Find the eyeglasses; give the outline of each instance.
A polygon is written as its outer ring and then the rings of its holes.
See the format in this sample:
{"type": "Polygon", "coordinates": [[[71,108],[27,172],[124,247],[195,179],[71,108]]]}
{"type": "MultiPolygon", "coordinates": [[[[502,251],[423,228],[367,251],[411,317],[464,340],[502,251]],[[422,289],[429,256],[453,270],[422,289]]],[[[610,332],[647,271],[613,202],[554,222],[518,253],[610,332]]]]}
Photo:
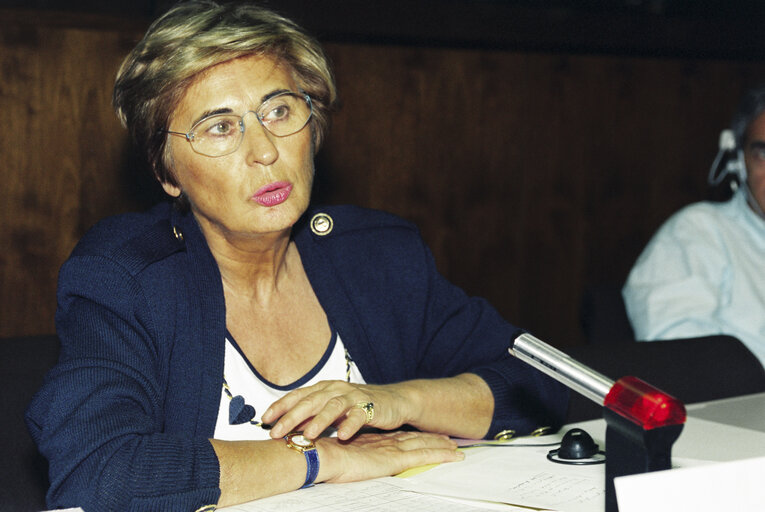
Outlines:
{"type": "Polygon", "coordinates": [[[312,102],[310,96],[304,93],[282,92],[264,101],[256,110],[246,112],[242,115],[228,114],[219,114],[204,118],[193,125],[188,133],[164,130],[166,133],[184,136],[196,153],[211,157],[219,157],[234,153],[239,147],[244,137],[245,129],[244,117],[250,113],[254,113],[259,123],[269,132],[278,137],[284,137],[297,133],[307,124],[313,113],[312,102]]]}

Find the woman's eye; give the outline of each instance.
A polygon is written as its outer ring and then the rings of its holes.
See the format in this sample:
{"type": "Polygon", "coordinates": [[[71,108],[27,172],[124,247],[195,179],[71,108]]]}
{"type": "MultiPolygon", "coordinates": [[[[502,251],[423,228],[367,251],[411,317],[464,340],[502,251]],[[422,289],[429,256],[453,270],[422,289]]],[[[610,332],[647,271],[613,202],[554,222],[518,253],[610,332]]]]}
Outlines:
{"type": "Polygon", "coordinates": [[[210,135],[219,136],[230,134],[234,131],[234,127],[232,122],[228,120],[221,120],[214,123],[207,131],[210,135]]]}
{"type": "Polygon", "coordinates": [[[199,135],[204,137],[221,138],[230,136],[235,134],[239,131],[238,124],[238,118],[230,117],[224,117],[222,118],[212,118],[200,125],[196,131],[199,135]]]}
{"type": "Polygon", "coordinates": [[[284,120],[288,118],[290,111],[289,107],[285,104],[276,106],[267,111],[263,118],[262,117],[263,122],[270,123],[284,120]]]}

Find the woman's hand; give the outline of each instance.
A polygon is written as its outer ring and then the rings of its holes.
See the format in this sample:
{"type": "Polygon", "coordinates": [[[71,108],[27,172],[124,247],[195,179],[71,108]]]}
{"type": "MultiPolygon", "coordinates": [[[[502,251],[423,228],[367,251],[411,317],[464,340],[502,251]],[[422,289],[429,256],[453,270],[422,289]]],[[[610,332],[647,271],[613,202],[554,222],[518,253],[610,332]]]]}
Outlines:
{"type": "Polygon", "coordinates": [[[457,450],[457,443],[443,435],[415,432],[387,432],[380,434],[360,434],[348,442],[329,437],[323,437],[316,442],[319,451],[320,469],[317,481],[338,483],[355,481],[393,475],[410,468],[430,464],[458,461],[464,459],[464,453],[457,450]]]}
{"type": "Polygon", "coordinates": [[[348,440],[365,425],[385,430],[393,430],[410,421],[412,404],[396,385],[383,386],[352,384],[341,381],[323,381],[312,386],[296,389],[275,402],[265,412],[262,417],[262,422],[273,424],[270,433],[272,438],[277,439],[298,428],[310,439],[315,439],[332,424],[337,428],[337,435],[340,440],[348,440]],[[367,424],[367,413],[356,404],[372,402],[374,410],[373,418],[367,424]]]}
{"type": "MultiPolygon", "coordinates": [[[[456,443],[444,435],[414,432],[387,432],[380,434],[361,434],[348,441],[342,441],[333,437],[322,437],[315,442],[319,458],[319,473],[315,482],[349,482],[394,475],[413,467],[462,460],[465,454],[458,451],[456,443]]],[[[305,481],[306,463],[304,455],[288,447],[284,440],[256,441],[226,441],[210,439],[219,461],[221,494],[217,506],[224,507],[296,489],[305,481]]]]}
{"type": "Polygon", "coordinates": [[[466,373],[454,377],[438,379],[418,379],[383,385],[368,385],[352,384],[341,381],[324,381],[311,386],[294,390],[272,404],[262,417],[263,422],[273,425],[270,434],[272,438],[277,439],[294,430],[302,430],[306,437],[316,440],[329,425],[336,425],[339,440],[349,440],[365,425],[384,430],[392,430],[408,424],[422,431],[446,434],[453,437],[472,438],[483,438],[491,423],[494,405],[493,396],[487,384],[477,375],[466,373]],[[374,404],[374,418],[367,424],[367,414],[356,404],[368,402],[374,404]]]}

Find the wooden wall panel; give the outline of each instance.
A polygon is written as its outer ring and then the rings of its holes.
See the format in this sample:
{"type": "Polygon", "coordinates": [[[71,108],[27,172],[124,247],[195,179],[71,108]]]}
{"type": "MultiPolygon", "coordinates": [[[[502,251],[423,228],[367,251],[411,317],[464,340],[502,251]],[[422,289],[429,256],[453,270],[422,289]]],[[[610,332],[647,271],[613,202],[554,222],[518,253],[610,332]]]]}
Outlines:
{"type": "Polygon", "coordinates": [[[58,268],[86,229],[101,217],[129,209],[133,204],[123,183],[122,164],[126,154],[126,137],[110,108],[110,90],[116,68],[127,48],[119,32],[24,24],[14,25],[2,25],[0,52],[0,178],[4,191],[0,209],[0,315],[0,336],[52,332],[55,307],[55,285],[58,268]]]}
{"type": "MultiPolygon", "coordinates": [[[[705,174],[716,150],[717,137],[743,89],[765,75],[765,64],[758,62],[630,58],[342,43],[326,45],[335,65],[342,101],[326,145],[318,156],[317,201],[356,204],[389,210],[417,222],[443,273],[469,293],[488,297],[507,318],[561,347],[582,342],[577,313],[582,292],[589,283],[621,281],[652,232],[674,209],[705,196],[705,174]]],[[[0,212],[0,337],[53,331],[55,278],[58,268],[83,232],[103,215],[144,208],[155,194],[109,106],[115,68],[142,30],[95,24],[40,21],[24,24],[0,22],[0,178],[4,192],[0,212]]]]}
{"type": "Polygon", "coordinates": [[[725,126],[742,90],[762,76],[765,66],[755,63],[607,57],[395,47],[330,45],[344,102],[320,160],[331,202],[354,201],[395,212],[417,222],[436,255],[441,270],[469,293],[488,297],[506,317],[559,345],[580,343],[579,308],[584,287],[597,283],[620,284],[650,235],[667,216],[682,205],[705,197],[705,174],[715,154],[719,129],[725,126]]]}

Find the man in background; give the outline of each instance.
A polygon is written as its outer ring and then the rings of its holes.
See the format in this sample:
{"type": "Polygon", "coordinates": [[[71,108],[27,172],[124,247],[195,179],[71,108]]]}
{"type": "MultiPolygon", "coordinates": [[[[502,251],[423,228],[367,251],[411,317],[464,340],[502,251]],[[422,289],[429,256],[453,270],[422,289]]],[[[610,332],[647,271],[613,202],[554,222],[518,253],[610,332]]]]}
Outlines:
{"type": "Polygon", "coordinates": [[[731,335],[737,338],[765,365],[765,212],[765,86],[748,91],[735,114],[730,130],[721,133],[720,150],[710,172],[710,185],[716,185],[732,174],[735,191],[730,200],[720,203],[704,201],[686,206],[668,219],[655,234],[636,262],[622,291],[629,317],[638,340],[651,340],[685,338],[719,334],[731,335]]]}

